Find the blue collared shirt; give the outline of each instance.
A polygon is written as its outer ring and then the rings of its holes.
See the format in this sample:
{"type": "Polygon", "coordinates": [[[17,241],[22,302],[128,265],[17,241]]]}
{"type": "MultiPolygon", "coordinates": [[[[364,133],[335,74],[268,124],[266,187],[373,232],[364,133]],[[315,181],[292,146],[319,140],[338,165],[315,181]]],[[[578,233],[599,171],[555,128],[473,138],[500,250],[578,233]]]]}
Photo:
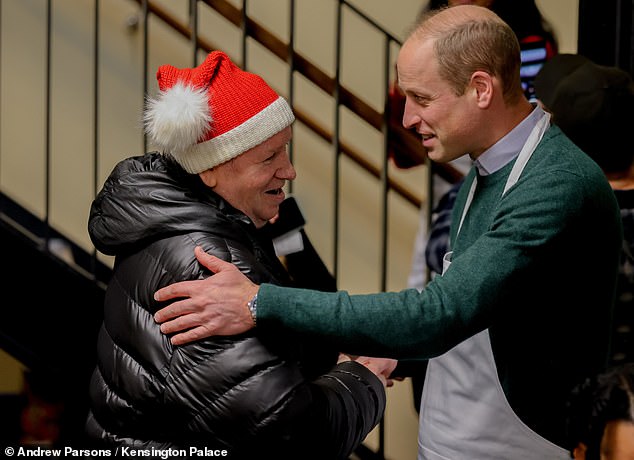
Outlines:
{"type": "Polygon", "coordinates": [[[517,157],[528,138],[531,132],[543,115],[544,111],[540,106],[536,105],[533,111],[521,122],[507,134],[491,147],[480,155],[474,162],[475,167],[477,168],[480,175],[486,175],[491,174],[499,170],[517,157]]]}

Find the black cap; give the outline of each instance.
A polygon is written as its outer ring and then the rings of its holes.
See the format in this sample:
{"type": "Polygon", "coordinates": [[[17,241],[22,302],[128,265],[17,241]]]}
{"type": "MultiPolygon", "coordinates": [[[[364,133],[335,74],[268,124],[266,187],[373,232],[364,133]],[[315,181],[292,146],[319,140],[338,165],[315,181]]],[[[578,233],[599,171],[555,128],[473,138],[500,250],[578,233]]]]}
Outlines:
{"type": "Polygon", "coordinates": [[[537,97],[552,114],[553,123],[557,125],[581,148],[606,170],[611,170],[611,150],[618,149],[634,150],[634,84],[629,74],[622,69],[598,65],[587,58],[577,54],[558,54],[545,63],[535,79],[535,91],[537,97]]]}

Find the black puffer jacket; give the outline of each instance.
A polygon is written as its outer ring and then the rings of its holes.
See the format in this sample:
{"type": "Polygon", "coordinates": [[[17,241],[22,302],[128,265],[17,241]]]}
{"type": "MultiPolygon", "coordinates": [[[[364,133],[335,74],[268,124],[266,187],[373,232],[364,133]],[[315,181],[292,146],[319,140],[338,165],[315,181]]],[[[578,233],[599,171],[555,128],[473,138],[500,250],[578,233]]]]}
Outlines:
{"type": "Polygon", "coordinates": [[[98,338],[98,363],[90,387],[91,408],[86,431],[95,446],[125,446],[157,453],[159,449],[186,449],[203,446],[212,449],[227,449],[230,458],[346,458],[378,422],[385,406],[385,392],[379,380],[366,368],[352,361],[335,366],[336,353],[324,353],[322,343],[312,347],[322,350],[320,359],[299,339],[280,331],[269,337],[251,333],[233,337],[215,337],[175,348],[153,320],[153,314],[163,306],[152,300],[155,290],[177,281],[203,278],[210,275],[194,258],[195,245],[237,265],[253,282],[291,283],[288,275],[274,253],[270,242],[247,218],[202,184],[198,176],[185,173],[175,162],[155,153],[124,160],[117,165],[93,203],[89,220],[89,234],[98,251],[116,256],[113,276],[106,294],[103,325],[98,338]]]}

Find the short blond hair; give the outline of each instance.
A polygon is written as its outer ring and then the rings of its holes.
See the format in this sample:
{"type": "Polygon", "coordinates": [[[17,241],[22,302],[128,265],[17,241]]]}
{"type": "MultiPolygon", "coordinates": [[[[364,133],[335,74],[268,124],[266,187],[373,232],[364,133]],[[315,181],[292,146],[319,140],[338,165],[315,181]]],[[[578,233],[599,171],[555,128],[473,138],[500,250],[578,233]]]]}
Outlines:
{"type": "Polygon", "coordinates": [[[519,42],[514,32],[502,19],[488,8],[471,5],[463,5],[433,10],[422,16],[409,35],[408,40],[434,40],[433,49],[438,62],[441,77],[448,82],[458,96],[463,94],[474,71],[483,71],[498,78],[502,84],[504,99],[508,102],[516,102],[523,92],[520,79],[520,68],[521,62],[519,42]]]}

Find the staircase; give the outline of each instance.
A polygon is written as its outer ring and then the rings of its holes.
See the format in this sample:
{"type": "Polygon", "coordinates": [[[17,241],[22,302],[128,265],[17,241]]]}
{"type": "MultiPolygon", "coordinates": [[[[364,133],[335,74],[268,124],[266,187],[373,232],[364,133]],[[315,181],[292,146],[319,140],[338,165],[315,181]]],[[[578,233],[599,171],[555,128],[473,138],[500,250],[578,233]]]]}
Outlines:
{"type": "Polygon", "coordinates": [[[82,249],[5,195],[0,193],[0,251],[4,265],[3,276],[4,299],[0,324],[0,347],[39,375],[45,376],[46,385],[52,388],[60,388],[62,393],[59,398],[65,402],[69,423],[69,438],[79,445],[87,408],[87,389],[91,372],[95,365],[96,336],[101,320],[101,308],[110,268],[94,259],[82,249]]]}

